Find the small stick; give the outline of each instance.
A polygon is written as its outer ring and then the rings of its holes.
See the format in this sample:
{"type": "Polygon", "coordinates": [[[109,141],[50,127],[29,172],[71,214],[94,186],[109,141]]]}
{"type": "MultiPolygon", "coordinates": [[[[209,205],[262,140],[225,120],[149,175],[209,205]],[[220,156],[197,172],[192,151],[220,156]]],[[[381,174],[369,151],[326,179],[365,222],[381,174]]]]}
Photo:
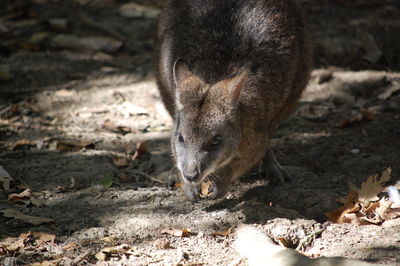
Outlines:
{"type": "Polygon", "coordinates": [[[317,230],[303,238],[298,245],[295,250],[298,251],[299,251],[303,248],[305,244],[315,237],[319,235],[324,231],[326,230],[326,227],[322,227],[324,228],[317,230]]]}

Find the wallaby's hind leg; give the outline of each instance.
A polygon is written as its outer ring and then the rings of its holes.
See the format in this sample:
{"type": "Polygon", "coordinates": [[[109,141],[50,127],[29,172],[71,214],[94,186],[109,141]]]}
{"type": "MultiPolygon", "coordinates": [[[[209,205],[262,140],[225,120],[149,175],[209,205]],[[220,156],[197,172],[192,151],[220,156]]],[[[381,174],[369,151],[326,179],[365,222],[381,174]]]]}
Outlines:
{"type": "Polygon", "coordinates": [[[277,185],[281,185],[285,183],[285,181],[290,182],[291,180],[290,176],[277,160],[272,150],[270,148],[266,153],[261,165],[261,169],[263,170],[265,177],[269,179],[271,183],[272,184],[277,185]]]}

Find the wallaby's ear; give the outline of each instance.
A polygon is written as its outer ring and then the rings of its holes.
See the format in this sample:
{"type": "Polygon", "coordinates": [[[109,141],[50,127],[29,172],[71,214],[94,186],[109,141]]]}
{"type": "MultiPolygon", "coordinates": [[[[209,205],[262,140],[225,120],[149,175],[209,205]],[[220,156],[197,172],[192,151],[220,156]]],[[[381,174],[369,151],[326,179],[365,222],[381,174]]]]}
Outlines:
{"type": "Polygon", "coordinates": [[[241,93],[242,89],[246,83],[248,79],[248,70],[245,70],[244,72],[232,78],[228,81],[228,95],[233,104],[236,105],[237,102],[241,93]]]}
{"type": "Polygon", "coordinates": [[[181,58],[179,58],[174,62],[173,69],[173,76],[176,89],[177,88],[178,88],[180,83],[185,79],[193,75],[193,74],[185,60],[181,58]]]}

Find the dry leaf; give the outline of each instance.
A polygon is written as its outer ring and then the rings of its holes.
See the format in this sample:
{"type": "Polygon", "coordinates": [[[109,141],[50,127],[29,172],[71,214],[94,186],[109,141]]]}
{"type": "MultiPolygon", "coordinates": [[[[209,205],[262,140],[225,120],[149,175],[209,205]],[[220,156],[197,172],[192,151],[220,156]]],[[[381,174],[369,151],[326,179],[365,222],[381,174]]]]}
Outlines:
{"type": "Polygon", "coordinates": [[[35,225],[39,225],[47,223],[52,223],[55,221],[54,220],[47,218],[38,217],[32,216],[27,215],[17,210],[13,209],[2,209],[4,210],[0,210],[4,217],[12,218],[24,221],[24,222],[29,223],[35,225]]]}
{"type": "Polygon", "coordinates": [[[25,247],[25,238],[15,238],[9,237],[0,242],[0,248],[4,249],[10,252],[14,252],[19,250],[25,247]]]}
{"type": "Polygon", "coordinates": [[[72,35],[64,34],[60,34],[53,37],[50,43],[52,47],[61,48],[70,48],[80,50],[84,49],[88,50],[97,51],[110,52],[114,52],[118,50],[123,44],[123,42],[112,38],[106,37],[80,37],[72,35]]]}
{"type": "Polygon", "coordinates": [[[27,189],[20,193],[14,193],[9,195],[8,197],[8,201],[13,202],[23,202],[29,204],[30,202],[30,198],[32,194],[30,189],[27,189]]]}
{"type": "Polygon", "coordinates": [[[129,166],[129,163],[126,157],[124,156],[125,157],[120,156],[122,157],[114,157],[112,160],[114,165],[119,168],[125,167],[129,166]]]}
{"type": "Polygon", "coordinates": [[[124,126],[118,126],[115,124],[109,119],[108,119],[104,122],[103,127],[104,128],[112,132],[118,133],[124,135],[128,133],[132,132],[132,129],[128,127],[124,126]]]}
{"type": "Polygon", "coordinates": [[[345,119],[341,120],[337,126],[341,128],[352,126],[361,122],[374,120],[373,119],[375,118],[375,114],[369,110],[367,109],[362,109],[360,113],[355,116],[348,119],[345,119]]]}
{"type": "Polygon", "coordinates": [[[232,232],[232,227],[224,231],[219,231],[211,233],[211,235],[216,236],[221,236],[225,237],[230,235],[232,232]]]}
{"type": "Polygon", "coordinates": [[[204,198],[208,196],[210,193],[210,188],[212,184],[212,182],[210,181],[204,181],[206,182],[202,182],[200,186],[200,197],[204,198]]]}
{"type": "Polygon", "coordinates": [[[376,196],[380,193],[384,191],[384,184],[388,182],[390,180],[391,168],[387,168],[382,174],[380,178],[378,178],[378,175],[370,176],[367,181],[366,181],[361,184],[361,188],[358,192],[358,199],[363,205],[363,207],[367,207],[371,201],[376,201],[380,199],[376,196]]]}
{"type": "Polygon", "coordinates": [[[108,247],[104,248],[99,252],[95,255],[96,259],[101,261],[105,261],[110,260],[110,258],[116,257],[119,258],[124,255],[127,257],[134,255],[134,249],[125,244],[121,244],[123,245],[108,247]]]}
{"type": "Polygon", "coordinates": [[[110,243],[115,242],[117,239],[117,237],[113,236],[106,236],[108,237],[104,237],[98,240],[102,241],[100,242],[110,243]]]}
{"type": "Polygon", "coordinates": [[[345,215],[349,213],[353,213],[359,210],[360,210],[360,208],[358,200],[358,195],[356,191],[352,190],[350,190],[346,196],[342,198],[339,198],[338,201],[343,203],[345,205],[337,209],[326,213],[326,215],[331,222],[342,224],[340,223],[344,223],[343,219],[345,215]]]}
{"type": "Polygon", "coordinates": [[[158,239],[153,242],[153,246],[157,249],[168,249],[172,248],[170,242],[168,240],[164,239],[158,239]]]}
{"type": "Polygon", "coordinates": [[[67,244],[62,247],[62,249],[63,249],[67,251],[73,251],[77,249],[78,249],[79,245],[75,242],[71,242],[67,244]]]}
{"type": "Polygon", "coordinates": [[[284,238],[279,238],[278,237],[277,242],[279,245],[280,246],[286,248],[288,248],[288,244],[286,239],[284,238]]]}
{"type": "Polygon", "coordinates": [[[175,229],[168,228],[161,230],[161,234],[167,234],[172,236],[181,237],[186,237],[190,236],[191,232],[191,230],[189,229],[175,229]]]}
{"type": "Polygon", "coordinates": [[[24,146],[29,146],[33,145],[32,141],[28,139],[21,139],[19,140],[9,147],[8,149],[12,151],[19,147],[24,146]]]}
{"type": "Polygon", "coordinates": [[[52,246],[53,245],[56,237],[55,235],[42,232],[31,232],[30,235],[34,238],[37,245],[39,246],[43,244],[43,243],[50,242],[52,246]]]}
{"type": "Polygon", "coordinates": [[[83,148],[90,149],[94,149],[95,147],[94,143],[89,141],[71,141],[69,142],[58,142],[57,145],[57,149],[60,151],[75,151],[79,150],[83,148]]]}
{"type": "Polygon", "coordinates": [[[134,160],[138,159],[143,153],[147,152],[147,150],[144,142],[138,142],[136,146],[136,150],[134,154],[131,159],[134,160]]]}

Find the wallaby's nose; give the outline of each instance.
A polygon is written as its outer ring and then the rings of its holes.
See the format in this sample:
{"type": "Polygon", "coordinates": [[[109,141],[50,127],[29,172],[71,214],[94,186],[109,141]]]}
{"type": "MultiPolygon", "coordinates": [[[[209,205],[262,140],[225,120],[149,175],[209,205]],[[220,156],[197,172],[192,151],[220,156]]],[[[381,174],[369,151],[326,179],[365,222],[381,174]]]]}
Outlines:
{"type": "Polygon", "coordinates": [[[183,174],[184,178],[188,180],[189,181],[194,181],[197,177],[198,179],[199,173],[198,171],[193,171],[195,172],[183,172],[183,174]]]}

